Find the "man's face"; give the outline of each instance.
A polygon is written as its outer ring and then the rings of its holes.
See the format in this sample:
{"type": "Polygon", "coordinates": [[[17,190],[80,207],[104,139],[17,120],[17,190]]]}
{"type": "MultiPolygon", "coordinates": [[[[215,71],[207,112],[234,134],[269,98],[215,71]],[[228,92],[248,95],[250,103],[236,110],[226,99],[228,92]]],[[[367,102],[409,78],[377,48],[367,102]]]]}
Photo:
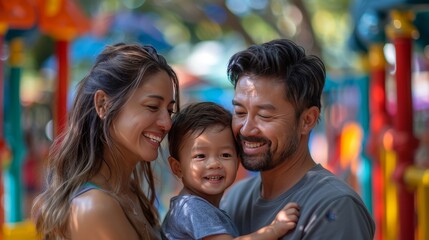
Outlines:
{"type": "Polygon", "coordinates": [[[239,143],[241,160],[244,167],[249,170],[258,171],[262,171],[272,169],[289,158],[298,149],[299,137],[297,126],[296,112],[292,104],[285,99],[284,86],[281,82],[266,77],[250,76],[245,75],[238,80],[233,101],[234,111],[232,123],[233,132],[239,143]]]}

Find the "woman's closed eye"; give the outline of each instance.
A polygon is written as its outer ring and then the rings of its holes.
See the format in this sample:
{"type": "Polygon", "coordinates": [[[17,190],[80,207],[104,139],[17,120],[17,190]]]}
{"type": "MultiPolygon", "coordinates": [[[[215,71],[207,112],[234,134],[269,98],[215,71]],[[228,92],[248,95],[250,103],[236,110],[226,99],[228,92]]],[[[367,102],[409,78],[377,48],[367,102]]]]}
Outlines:
{"type": "MultiPolygon", "coordinates": [[[[148,111],[156,112],[160,110],[160,107],[156,105],[146,105],[146,107],[150,110],[148,111]]],[[[166,109],[168,113],[170,116],[174,114],[175,113],[174,109],[170,108],[172,109],[166,109]]]]}
{"type": "Polygon", "coordinates": [[[151,111],[155,112],[159,110],[159,107],[154,105],[147,105],[146,107],[151,111]]]}
{"type": "Polygon", "coordinates": [[[170,116],[176,113],[177,112],[173,109],[168,109],[168,111],[170,115],[170,116]]]}

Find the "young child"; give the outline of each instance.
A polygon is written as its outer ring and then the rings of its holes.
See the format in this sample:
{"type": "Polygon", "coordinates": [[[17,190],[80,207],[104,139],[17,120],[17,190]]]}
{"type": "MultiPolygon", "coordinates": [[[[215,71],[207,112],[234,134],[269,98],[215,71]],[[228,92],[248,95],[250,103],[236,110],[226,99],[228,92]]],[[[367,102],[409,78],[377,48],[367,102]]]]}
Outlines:
{"type": "Polygon", "coordinates": [[[225,190],[234,182],[239,162],[237,152],[237,146],[231,128],[231,113],[217,104],[209,102],[200,102],[189,105],[174,116],[171,130],[168,135],[170,155],[168,159],[172,172],[183,182],[183,188],[179,195],[172,198],[169,209],[162,224],[163,237],[167,239],[238,239],[246,237],[246,239],[277,239],[295,227],[299,214],[299,209],[297,203],[290,203],[280,212],[269,226],[264,227],[253,233],[242,237],[238,237],[239,233],[229,217],[223,210],[219,209],[219,204],[225,190]]]}

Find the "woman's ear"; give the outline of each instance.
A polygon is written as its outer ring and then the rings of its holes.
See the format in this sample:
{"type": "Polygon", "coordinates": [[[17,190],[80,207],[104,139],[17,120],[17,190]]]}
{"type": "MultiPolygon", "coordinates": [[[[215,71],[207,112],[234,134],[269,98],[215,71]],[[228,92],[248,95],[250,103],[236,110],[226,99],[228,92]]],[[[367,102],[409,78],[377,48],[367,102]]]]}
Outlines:
{"type": "Polygon", "coordinates": [[[169,164],[172,171],[174,175],[175,175],[180,178],[182,178],[181,164],[180,164],[179,160],[178,160],[171,156],[169,156],[168,159],[169,164]]]}
{"type": "Polygon", "coordinates": [[[98,90],[95,92],[94,99],[94,104],[96,111],[98,115],[101,119],[104,119],[107,111],[107,106],[109,97],[107,95],[103,90],[98,90]]]}
{"type": "Polygon", "coordinates": [[[301,123],[302,121],[301,128],[301,134],[306,135],[308,135],[315,126],[317,124],[320,112],[318,107],[314,106],[313,106],[308,109],[304,110],[304,111],[301,115],[301,123]]]}

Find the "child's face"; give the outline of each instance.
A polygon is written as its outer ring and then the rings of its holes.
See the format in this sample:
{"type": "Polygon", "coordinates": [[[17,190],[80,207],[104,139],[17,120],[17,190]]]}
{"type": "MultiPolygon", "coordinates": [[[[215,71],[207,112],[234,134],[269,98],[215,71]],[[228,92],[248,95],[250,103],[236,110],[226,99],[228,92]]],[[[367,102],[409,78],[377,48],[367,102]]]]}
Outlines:
{"type": "Polygon", "coordinates": [[[238,160],[231,128],[227,127],[220,131],[221,127],[209,127],[200,135],[194,134],[186,139],[179,154],[182,177],[182,181],[186,189],[193,194],[200,196],[208,200],[217,198],[222,196],[224,192],[234,181],[236,177],[236,173],[238,166],[238,160]]]}

